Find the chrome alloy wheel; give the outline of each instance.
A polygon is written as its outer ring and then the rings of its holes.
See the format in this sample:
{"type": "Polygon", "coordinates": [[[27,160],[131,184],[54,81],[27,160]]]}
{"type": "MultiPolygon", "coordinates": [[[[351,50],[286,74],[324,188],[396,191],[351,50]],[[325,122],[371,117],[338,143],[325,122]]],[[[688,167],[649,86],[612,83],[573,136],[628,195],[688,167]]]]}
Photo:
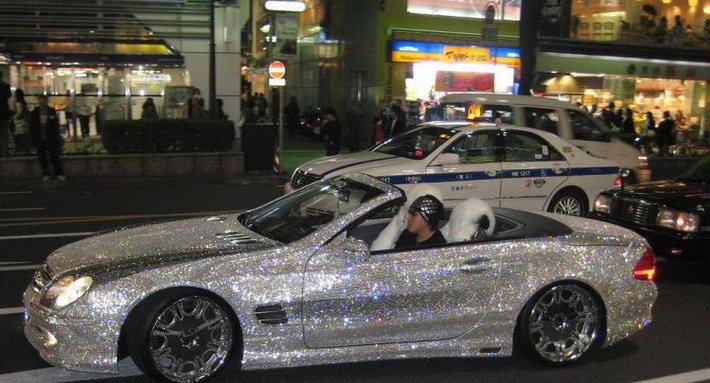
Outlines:
{"type": "Polygon", "coordinates": [[[150,354],[158,371],[168,380],[176,382],[197,382],[212,376],[223,366],[229,355],[233,340],[233,325],[229,314],[216,302],[204,296],[192,296],[179,299],[170,305],[158,315],[150,330],[149,344],[150,354]]]}
{"type": "Polygon", "coordinates": [[[529,339],[536,352],[544,359],[556,363],[564,363],[578,359],[588,351],[599,335],[599,310],[595,301],[588,291],[578,286],[570,284],[553,286],[537,300],[531,310],[527,326],[529,339]]]}
{"type": "Polygon", "coordinates": [[[568,195],[561,198],[556,202],[553,209],[553,213],[559,214],[563,214],[575,216],[581,216],[582,210],[581,204],[577,198],[568,195]]]}

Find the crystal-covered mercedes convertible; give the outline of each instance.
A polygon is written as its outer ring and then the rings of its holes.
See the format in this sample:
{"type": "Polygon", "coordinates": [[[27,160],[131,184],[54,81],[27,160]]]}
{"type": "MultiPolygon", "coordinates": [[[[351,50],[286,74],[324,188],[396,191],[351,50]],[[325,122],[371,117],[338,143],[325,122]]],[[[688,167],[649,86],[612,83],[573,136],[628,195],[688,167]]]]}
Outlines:
{"type": "Polygon", "coordinates": [[[407,197],[399,188],[370,176],[351,174],[317,182],[258,208],[232,216],[201,218],[128,229],[95,236],[63,247],[51,254],[23,295],[26,314],[25,335],[46,361],[70,370],[116,373],[119,359],[129,355],[146,374],[162,382],[200,382],[219,375],[233,378],[240,368],[255,369],[398,358],[492,356],[510,355],[515,351],[549,365],[564,365],[580,360],[595,349],[619,341],[649,324],[657,292],[653,279],[655,268],[653,255],[644,239],[632,232],[607,223],[573,217],[495,208],[480,214],[476,200],[460,203],[441,224],[448,244],[425,248],[391,249],[392,238],[403,226],[401,220],[407,197]]]}

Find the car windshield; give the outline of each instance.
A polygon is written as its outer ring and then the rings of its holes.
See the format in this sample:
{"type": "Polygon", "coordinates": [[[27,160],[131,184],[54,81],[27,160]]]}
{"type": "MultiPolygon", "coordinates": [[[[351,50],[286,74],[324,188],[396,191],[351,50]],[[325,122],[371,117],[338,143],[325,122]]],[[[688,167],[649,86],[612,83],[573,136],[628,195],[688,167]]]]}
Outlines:
{"type": "Polygon", "coordinates": [[[267,237],[283,243],[290,243],[304,237],[335,219],[356,209],[359,205],[384,193],[382,190],[342,177],[337,177],[311,184],[285,197],[239,216],[239,222],[251,230],[267,237]]]}
{"type": "Polygon", "coordinates": [[[710,154],[706,154],[706,155],[696,162],[679,176],[678,179],[683,180],[698,180],[705,181],[710,180],[710,154]]]}
{"type": "Polygon", "coordinates": [[[418,160],[426,157],[449,139],[460,131],[458,128],[454,129],[446,127],[428,126],[422,126],[413,130],[390,139],[375,147],[372,151],[382,153],[418,160]]]}

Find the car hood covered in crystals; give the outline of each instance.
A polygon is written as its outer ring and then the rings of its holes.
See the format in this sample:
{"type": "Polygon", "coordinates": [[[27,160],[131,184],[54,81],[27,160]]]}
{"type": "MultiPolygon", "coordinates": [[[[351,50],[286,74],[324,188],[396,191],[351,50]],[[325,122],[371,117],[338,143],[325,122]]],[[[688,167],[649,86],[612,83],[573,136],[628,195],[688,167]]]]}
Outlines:
{"type": "Polygon", "coordinates": [[[94,236],[62,247],[48,257],[47,264],[54,274],[61,274],[67,271],[91,267],[101,267],[105,269],[124,266],[128,264],[138,267],[149,267],[153,264],[161,264],[173,261],[178,262],[223,254],[245,253],[277,246],[281,243],[261,236],[245,228],[237,221],[236,216],[191,219],[143,226],[115,231],[94,236]]]}
{"type": "Polygon", "coordinates": [[[395,165],[395,166],[411,164],[412,160],[402,158],[387,154],[369,151],[363,151],[361,152],[351,153],[334,156],[324,157],[310,161],[300,166],[299,169],[309,173],[328,176],[341,173],[362,172],[370,174],[372,169],[383,166],[395,165]]]}

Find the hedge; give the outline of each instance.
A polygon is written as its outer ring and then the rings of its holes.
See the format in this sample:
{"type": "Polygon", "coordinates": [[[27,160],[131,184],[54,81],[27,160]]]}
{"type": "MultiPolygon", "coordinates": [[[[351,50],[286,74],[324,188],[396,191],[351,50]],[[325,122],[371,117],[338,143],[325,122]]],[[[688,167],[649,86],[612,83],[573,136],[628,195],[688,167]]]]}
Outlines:
{"type": "Polygon", "coordinates": [[[235,138],[234,122],[225,120],[159,119],[152,120],[107,120],[103,127],[101,137],[105,149],[111,154],[132,153],[196,152],[228,151],[232,149],[235,138]]]}

